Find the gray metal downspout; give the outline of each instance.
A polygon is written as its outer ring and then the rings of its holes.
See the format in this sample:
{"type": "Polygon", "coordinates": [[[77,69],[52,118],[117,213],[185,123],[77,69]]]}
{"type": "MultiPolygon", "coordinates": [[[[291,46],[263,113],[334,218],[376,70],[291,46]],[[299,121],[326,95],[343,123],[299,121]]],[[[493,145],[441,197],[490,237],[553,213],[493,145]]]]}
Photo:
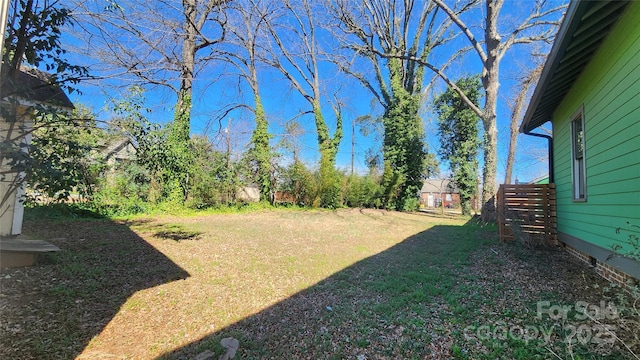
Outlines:
{"type": "Polygon", "coordinates": [[[546,138],[548,141],[548,155],[549,177],[549,183],[554,183],[554,168],[553,145],[553,137],[545,134],[541,134],[528,132],[525,132],[522,134],[537,137],[546,138]]]}

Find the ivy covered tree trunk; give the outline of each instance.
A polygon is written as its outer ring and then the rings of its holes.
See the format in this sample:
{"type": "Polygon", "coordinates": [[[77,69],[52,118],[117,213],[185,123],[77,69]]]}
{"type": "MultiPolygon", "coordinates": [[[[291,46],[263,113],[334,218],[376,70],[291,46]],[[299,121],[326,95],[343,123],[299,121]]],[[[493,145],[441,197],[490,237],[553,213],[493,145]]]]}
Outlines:
{"type": "Polygon", "coordinates": [[[320,176],[320,186],[318,190],[320,201],[320,206],[326,208],[335,208],[339,206],[341,201],[340,196],[340,188],[339,177],[335,168],[336,157],[339,145],[343,135],[341,112],[336,111],[336,130],[332,139],[329,134],[329,129],[322,114],[319,101],[315,100],[313,103],[313,112],[316,125],[318,145],[320,152],[320,166],[319,170],[320,176]]]}
{"type": "Polygon", "coordinates": [[[195,0],[183,0],[184,14],[182,52],[182,57],[180,67],[180,85],[176,105],[173,126],[171,130],[170,138],[178,143],[188,144],[190,136],[190,120],[192,101],[193,84],[196,52],[196,39],[198,31],[196,27],[197,19],[197,8],[195,0]]]}
{"type": "Polygon", "coordinates": [[[417,113],[419,104],[411,95],[403,94],[405,96],[396,96],[393,103],[388,107],[383,120],[384,124],[384,144],[383,148],[384,164],[383,184],[385,195],[385,207],[398,210],[414,210],[417,206],[417,195],[422,183],[422,177],[426,164],[426,152],[424,147],[422,123],[417,113]]]}
{"type": "Polygon", "coordinates": [[[261,36],[265,22],[271,15],[268,9],[257,3],[246,4],[235,4],[232,8],[234,12],[231,16],[232,22],[227,24],[229,31],[232,35],[230,42],[238,45],[239,51],[231,51],[226,53],[226,59],[238,69],[241,76],[246,80],[252,91],[254,99],[254,111],[255,127],[251,139],[251,147],[247,154],[252,167],[254,179],[258,186],[261,200],[266,200],[273,204],[275,200],[275,186],[274,171],[272,163],[273,154],[270,143],[271,137],[268,131],[268,122],[260,94],[260,82],[257,69],[260,57],[263,53],[258,45],[263,40],[261,36]]]}
{"type": "Polygon", "coordinates": [[[424,131],[421,118],[418,113],[420,105],[419,85],[421,81],[421,72],[416,73],[416,79],[405,79],[401,61],[397,59],[390,59],[388,63],[390,72],[391,84],[391,98],[383,117],[384,132],[383,155],[384,166],[383,181],[385,207],[398,210],[413,210],[417,208],[417,195],[422,184],[422,180],[426,167],[426,158],[427,154],[424,141],[424,131]]]}
{"type": "MultiPolygon", "coordinates": [[[[190,125],[192,102],[193,83],[195,62],[197,29],[197,9],[195,0],[183,1],[185,22],[183,26],[182,61],[180,65],[180,84],[173,122],[169,132],[168,143],[171,157],[167,176],[171,187],[178,186],[182,192],[183,202],[187,199],[189,192],[189,173],[192,160],[190,148],[190,125]]],[[[178,189],[169,189],[171,193],[178,189]]]]}
{"type": "Polygon", "coordinates": [[[168,138],[169,156],[167,167],[166,179],[169,185],[169,192],[178,191],[174,188],[178,186],[182,194],[182,200],[186,202],[189,192],[189,174],[193,158],[190,148],[190,125],[191,99],[190,88],[187,95],[187,91],[181,91],[181,97],[177,104],[173,123],[171,126],[168,138]]]}
{"type": "Polygon", "coordinates": [[[169,137],[177,143],[188,144],[190,137],[190,119],[192,103],[191,96],[192,98],[192,91],[190,87],[180,90],[179,99],[176,104],[176,108],[174,114],[174,118],[169,137]]]}
{"type": "Polygon", "coordinates": [[[257,180],[261,198],[273,203],[273,189],[271,157],[272,158],[270,143],[271,136],[268,132],[268,124],[260,96],[256,94],[255,99],[255,118],[256,126],[252,135],[251,142],[253,147],[250,151],[251,160],[255,161],[256,165],[257,180]]]}

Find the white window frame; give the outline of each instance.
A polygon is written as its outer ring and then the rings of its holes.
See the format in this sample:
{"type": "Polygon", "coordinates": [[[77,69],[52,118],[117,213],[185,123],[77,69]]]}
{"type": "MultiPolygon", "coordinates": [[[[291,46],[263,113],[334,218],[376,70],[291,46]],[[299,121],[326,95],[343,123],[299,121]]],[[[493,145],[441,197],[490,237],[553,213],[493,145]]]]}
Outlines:
{"type": "Polygon", "coordinates": [[[587,186],[586,163],[586,135],[584,116],[584,107],[582,106],[570,117],[571,154],[572,152],[572,197],[574,202],[587,202],[587,186]],[[580,143],[578,140],[579,136],[576,132],[581,130],[580,143]]]}

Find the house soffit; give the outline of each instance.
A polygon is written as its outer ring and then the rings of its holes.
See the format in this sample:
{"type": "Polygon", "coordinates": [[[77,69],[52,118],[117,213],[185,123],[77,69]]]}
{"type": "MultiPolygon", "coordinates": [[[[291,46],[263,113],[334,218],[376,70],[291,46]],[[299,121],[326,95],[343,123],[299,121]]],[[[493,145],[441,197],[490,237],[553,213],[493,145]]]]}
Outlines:
{"type": "Polygon", "coordinates": [[[570,4],[544,68],[543,72],[530,102],[519,132],[527,133],[552,119],[552,114],[570,90],[614,26],[628,4],[628,1],[575,1],[570,4]]]}

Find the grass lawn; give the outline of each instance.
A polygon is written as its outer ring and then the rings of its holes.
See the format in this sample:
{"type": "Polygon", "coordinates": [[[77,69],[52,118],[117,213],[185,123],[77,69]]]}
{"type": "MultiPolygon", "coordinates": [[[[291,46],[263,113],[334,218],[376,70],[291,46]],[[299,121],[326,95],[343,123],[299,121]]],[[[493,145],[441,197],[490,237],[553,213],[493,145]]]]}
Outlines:
{"type": "Polygon", "coordinates": [[[630,351],[640,354],[640,323],[631,298],[594,275],[590,269],[558,249],[529,251],[514,244],[498,244],[495,228],[461,218],[447,218],[372,210],[345,209],[336,211],[263,211],[248,213],[112,221],[100,219],[30,219],[23,228],[31,237],[45,239],[63,249],[60,253],[42,258],[36,267],[0,271],[0,359],[155,359],[191,359],[207,349],[222,355],[221,338],[236,337],[241,344],[236,358],[389,359],[602,358],[635,358],[630,351]],[[575,306],[581,301],[617,312],[587,320],[575,306]],[[562,317],[561,306],[573,307],[562,317]]]}

